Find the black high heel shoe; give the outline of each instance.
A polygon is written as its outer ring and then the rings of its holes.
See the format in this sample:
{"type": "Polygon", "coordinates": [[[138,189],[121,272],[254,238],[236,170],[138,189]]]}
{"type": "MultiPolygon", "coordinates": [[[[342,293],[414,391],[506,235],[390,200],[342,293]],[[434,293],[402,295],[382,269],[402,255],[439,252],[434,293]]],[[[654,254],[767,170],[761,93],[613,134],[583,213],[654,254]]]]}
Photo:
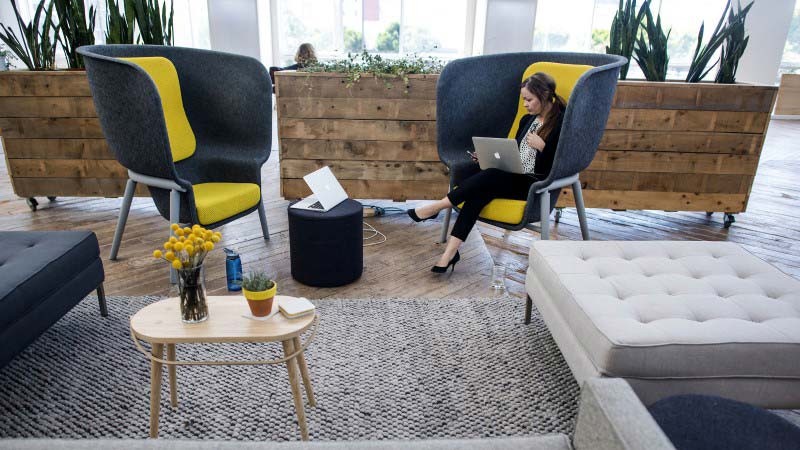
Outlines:
{"type": "Polygon", "coordinates": [[[440,274],[442,273],[446,273],[448,269],[452,266],[454,272],[455,264],[460,261],[460,253],[457,251],[453,257],[446,266],[443,267],[434,265],[431,269],[431,272],[440,274]]]}
{"type": "Polygon", "coordinates": [[[425,218],[421,218],[416,214],[415,209],[410,209],[406,211],[408,212],[407,213],[410,218],[416,222],[420,222],[429,220],[434,219],[438,217],[439,212],[438,211],[435,215],[425,218]]]}

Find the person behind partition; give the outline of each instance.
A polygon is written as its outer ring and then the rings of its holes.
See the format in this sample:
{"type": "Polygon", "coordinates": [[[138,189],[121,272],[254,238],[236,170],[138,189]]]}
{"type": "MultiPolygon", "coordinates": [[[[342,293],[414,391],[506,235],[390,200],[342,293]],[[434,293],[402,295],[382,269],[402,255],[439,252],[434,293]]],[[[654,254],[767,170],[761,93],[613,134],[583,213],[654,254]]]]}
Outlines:
{"type": "Polygon", "coordinates": [[[463,204],[453,227],[445,250],[431,271],[435,273],[444,273],[460,260],[459,247],[465,240],[475,224],[482,209],[493,200],[499,198],[521,200],[527,200],[530,186],[536,181],[544,179],[549,175],[557,146],[566,105],[565,100],[556,93],[556,84],[554,79],[546,73],[537,72],[522,83],[520,90],[524,106],[528,113],[520,119],[516,138],[525,174],[516,174],[502,171],[494,168],[480,171],[477,165],[477,159],[472,152],[471,168],[475,174],[460,181],[458,186],[440,200],[406,211],[415,222],[436,218],[441,210],[463,204]]]}

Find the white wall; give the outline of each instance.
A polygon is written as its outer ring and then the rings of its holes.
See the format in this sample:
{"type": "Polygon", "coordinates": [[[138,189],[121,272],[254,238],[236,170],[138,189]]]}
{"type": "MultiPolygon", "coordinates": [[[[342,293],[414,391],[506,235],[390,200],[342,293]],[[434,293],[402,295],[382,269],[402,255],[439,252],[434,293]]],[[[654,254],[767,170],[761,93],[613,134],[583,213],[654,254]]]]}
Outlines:
{"type": "Polygon", "coordinates": [[[533,34],[536,11],[536,0],[487,0],[485,28],[484,33],[483,54],[530,51],[533,45],[533,34]]]}
{"type": "Polygon", "coordinates": [[[796,0],[756,0],[746,19],[746,30],[750,37],[747,48],[740,61],[736,77],[737,81],[758,83],[772,85],[776,83],[778,70],[783,53],[796,0]]]}
{"type": "Polygon", "coordinates": [[[244,55],[259,59],[261,55],[259,43],[258,9],[256,0],[208,0],[208,12],[211,49],[244,55]]]}

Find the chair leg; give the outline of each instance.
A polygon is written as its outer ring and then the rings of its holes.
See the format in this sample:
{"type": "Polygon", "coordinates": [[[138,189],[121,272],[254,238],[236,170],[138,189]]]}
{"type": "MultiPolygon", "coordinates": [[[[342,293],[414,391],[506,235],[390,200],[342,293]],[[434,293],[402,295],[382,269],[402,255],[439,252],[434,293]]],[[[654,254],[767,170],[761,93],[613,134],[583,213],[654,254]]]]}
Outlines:
{"type": "MultiPolygon", "coordinates": [[[[176,190],[170,190],[170,225],[174,223],[179,223],[180,219],[180,193],[176,190]]],[[[177,271],[170,266],[170,281],[173,285],[177,283],[177,271]]],[[[170,231],[170,235],[174,235],[172,231],[170,231]]]]}
{"type": "Polygon", "coordinates": [[[133,196],[138,182],[128,179],[125,190],[122,204],[120,210],[111,249],[110,260],[116,260],[119,248],[131,205],[133,196]]]}
{"type": "Polygon", "coordinates": [[[530,323],[532,310],[532,300],[529,294],[528,296],[527,294],[526,299],[526,300],[524,322],[526,325],[530,323]]]}
{"type": "Polygon", "coordinates": [[[580,180],[576,180],[572,185],[572,189],[574,196],[577,211],[579,219],[582,236],[583,240],[590,240],[589,230],[586,218],[585,207],[582,195],[582,192],[580,180]]]}
{"type": "Polygon", "coordinates": [[[540,194],[540,214],[541,240],[549,240],[549,226],[550,204],[550,195],[549,191],[545,191],[540,194]]]}
{"type": "Polygon", "coordinates": [[[449,229],[449,225],[451,217],[452,212],[452,208],[448,208],[445,210],[445,214],[441,232],[440,243],[444,243],[447,241],[447,237],[449,229]]]}
{"type": "Polygon", "coordinates": [[[268,224],[263,203],[260,199],[259,206],[258,210],[263,236],[266,241],[270,239],[269,233],[268,224]]]}
{"type": "Polygon", "coordinates": [[[102,282],[96,290],[99,303],[100,312],[102,317],[107,317],[108,313],[105,294],[102,282]]]}

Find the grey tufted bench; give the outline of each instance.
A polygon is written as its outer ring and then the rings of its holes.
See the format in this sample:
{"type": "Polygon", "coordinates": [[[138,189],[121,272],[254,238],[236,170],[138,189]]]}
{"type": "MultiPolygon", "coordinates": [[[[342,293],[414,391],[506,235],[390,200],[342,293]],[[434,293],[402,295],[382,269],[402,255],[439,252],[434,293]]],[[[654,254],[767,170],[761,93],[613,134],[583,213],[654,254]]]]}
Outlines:
{"type": "Polygon", "coordinates": [[[103,288],[104,274],[97,238],[92,231],[48,231],[44,232],[2,231],[0,235],[0,369],[7,364],[20,352],[75,306],[80,301],[93,291],[97,291],[101,315],[108,316],[103,288]]]}
{"type": "Polygon", "coordinates": [[[577,380],[581,382],[592,377],[620,377],[626,379],[646,404],[670,395],[686,393],[717,395],[771,408],[800,408],[800,283],[735,244],[724,242],[579,242],[539,241],[532,246],[526,280],[527,299],[526,324],[530,317],[531,300],[535,303],[577,380]]]}

